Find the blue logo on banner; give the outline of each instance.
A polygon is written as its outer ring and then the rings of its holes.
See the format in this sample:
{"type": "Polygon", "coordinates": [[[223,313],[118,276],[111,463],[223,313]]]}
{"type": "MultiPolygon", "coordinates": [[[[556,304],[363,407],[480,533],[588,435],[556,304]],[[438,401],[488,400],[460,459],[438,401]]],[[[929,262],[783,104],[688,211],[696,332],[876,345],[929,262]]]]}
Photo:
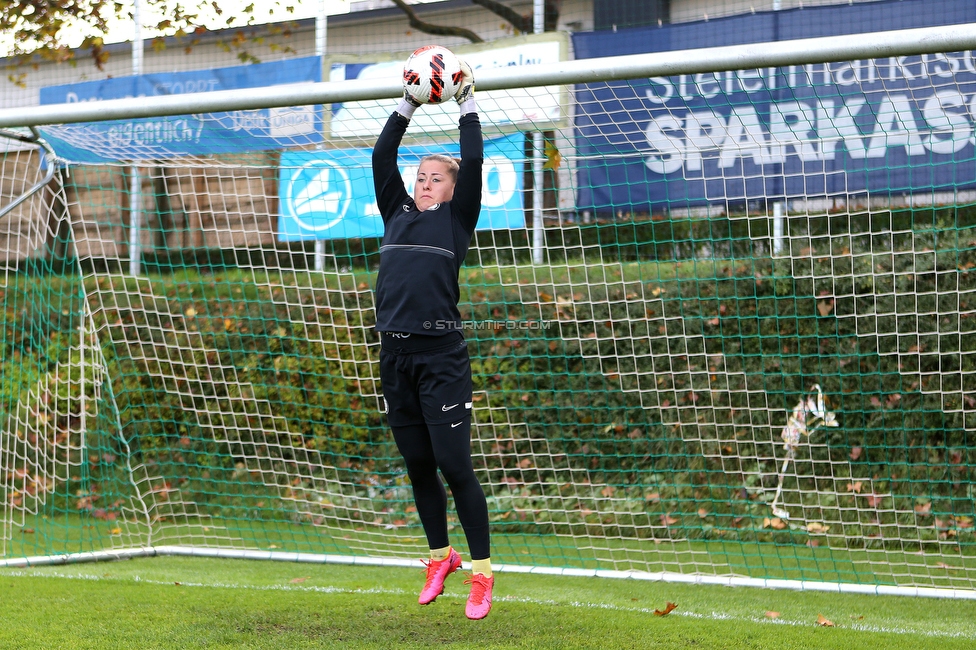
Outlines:
{"type": "MultiPolygon", "coordinates": [[[[103,162],[254,151],[322,143],[322,106],[302,106],[125,120],[115,120],[43,127],[42,131],[59,155],[71,161],[84,162],[103,162]]],[[[151,74],[48,87],[40,90],[40,104],[67,103],[194,93],[321,81],[321,57],[305,57],[293,60],[166,74],[151,74]]]]}
{"type": "MultiPolygon", "coordinates": [[[[345,149],[308,152],[304,151],[287,151],[282,153],[279,177],[279,192],[281,207],[279,223],[279,240],[284,241],[381,237],[384,231],[382,220],[376,205],[371,165],[372,149],[345,149]]],[[[524,135],[520,134],[485,141],[484,186],[478,229],[507,229],[524,227],[522,168],[524,135]]],[[[409,191],[412,185],[420,159],[432,152],[427,146],[400,147],[401,174],[409,191]]],[[[459,156],[459,149],[456,145],[437,150],[451,156],[459,156]]]]}
{"type": "Polygon", "coordinates": [[[298,171],[291,179],[294,194],[292,203],[294,218],[301,228],[315,232],[328,230],[339,224],[347,213],[353,198],[352,183],[344,167],[328,159],[314,162],[298,171]]]}

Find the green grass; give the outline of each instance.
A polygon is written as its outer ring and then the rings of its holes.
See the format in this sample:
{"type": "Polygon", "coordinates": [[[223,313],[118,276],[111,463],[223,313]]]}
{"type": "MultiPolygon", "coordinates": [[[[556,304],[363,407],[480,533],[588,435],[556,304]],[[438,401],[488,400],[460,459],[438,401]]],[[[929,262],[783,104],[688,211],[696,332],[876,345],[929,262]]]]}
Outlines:
{"type": "Polygon", "coordinates": [[[416,592],[422,579],[421,570],[168,557],[95,564],[0,570],[0,647],[7,648],[343,648],[670,648],[871,649],[971,648],[976,634],[976,602],[695,586],[635,581],[497,573],[494,610],[486,621],[470,622],[462,615],[466,589],[460,576],[450,577],[445,594],[429,607],[416,605],[416,592]],[[653,614],[671,601],[678,607],[665,618],[653,614]],[[818,626],[818,615],[835,623],[833,627],[818,626]]]}

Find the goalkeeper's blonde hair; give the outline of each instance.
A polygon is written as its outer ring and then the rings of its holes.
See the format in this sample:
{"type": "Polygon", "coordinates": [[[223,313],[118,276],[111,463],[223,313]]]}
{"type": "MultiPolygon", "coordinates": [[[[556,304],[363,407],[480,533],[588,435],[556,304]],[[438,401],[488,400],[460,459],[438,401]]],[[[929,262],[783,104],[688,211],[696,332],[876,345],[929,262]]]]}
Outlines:
{"type": "Polygon", "coordinates": [[[459,170],[459,160],[450,156],[443,154],[430,154],[420,160],[420,165],[427,161],[434,161],[444,163],[448,165],[449,174],[456,183],[459,170]]]}

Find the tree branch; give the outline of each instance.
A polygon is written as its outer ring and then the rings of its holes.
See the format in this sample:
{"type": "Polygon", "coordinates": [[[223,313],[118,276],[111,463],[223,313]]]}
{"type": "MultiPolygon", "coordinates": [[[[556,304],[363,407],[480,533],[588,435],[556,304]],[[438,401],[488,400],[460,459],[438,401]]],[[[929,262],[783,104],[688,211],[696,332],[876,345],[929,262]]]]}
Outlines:
{"type": "Polygon", "coordinates": [[[462,27],[455,27],[435,25],[421,20],[410,6],[403,0],[392,0],[407,16],[411,26],[425,33],[442,36],[455,36],[467,39],[473,43],[480,43],[485,41],[472,31],[462,27]]]}
{"type": "Polygon", "coordinates": [[[544,31],[556,31],[558,27],[558,21],[560,16],[562,0],[545,0],[544,31]]]}
{"type": "Polygon", "coordinates": [[[533,29],[533,25],[532,14],[524,15],[520,14],[511,8],[495,0],[472,0],[473,3],[483,7],[499,16],[514,26],[515,29],[523,33],[532,33],[533,29]]]}
{"type": "MultiPolygon", "coordinates": [[[[532,14],[520,14],[508,6],[503,4],[497,0],[470,0],[474,3],[496,14],[511,24],[521,33],[532,33],[534,29],[534,19],[532,14]]],[[[561,0],[544,0],[544,31],[556,31],[561,9],[561,0]]]]}

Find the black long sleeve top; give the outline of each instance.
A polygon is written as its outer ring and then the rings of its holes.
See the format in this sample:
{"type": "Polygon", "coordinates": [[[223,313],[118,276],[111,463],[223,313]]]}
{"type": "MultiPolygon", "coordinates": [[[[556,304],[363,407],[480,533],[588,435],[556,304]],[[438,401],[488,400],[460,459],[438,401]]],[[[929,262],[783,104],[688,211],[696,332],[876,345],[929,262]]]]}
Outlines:
{"type": "Polygon", "coordinates": [[[459,129],[461,160],[453,198],[449,203],[436,205],[423,212],[418,211],[413,199],[407,192],[397,164],[397,151],[410,120],[395,112],[388,120],[373,150],[372,161],[376,198],[385,229],[380,249],[380,262],[375,291],[376,329],[380,332],[401,332],[434,335],[460,331],[462,327],[458,307],[459,295],[458,276],[477,224],[481,207],[484,148],[480,120],[477,112],[460,116],[459,129]]]}

